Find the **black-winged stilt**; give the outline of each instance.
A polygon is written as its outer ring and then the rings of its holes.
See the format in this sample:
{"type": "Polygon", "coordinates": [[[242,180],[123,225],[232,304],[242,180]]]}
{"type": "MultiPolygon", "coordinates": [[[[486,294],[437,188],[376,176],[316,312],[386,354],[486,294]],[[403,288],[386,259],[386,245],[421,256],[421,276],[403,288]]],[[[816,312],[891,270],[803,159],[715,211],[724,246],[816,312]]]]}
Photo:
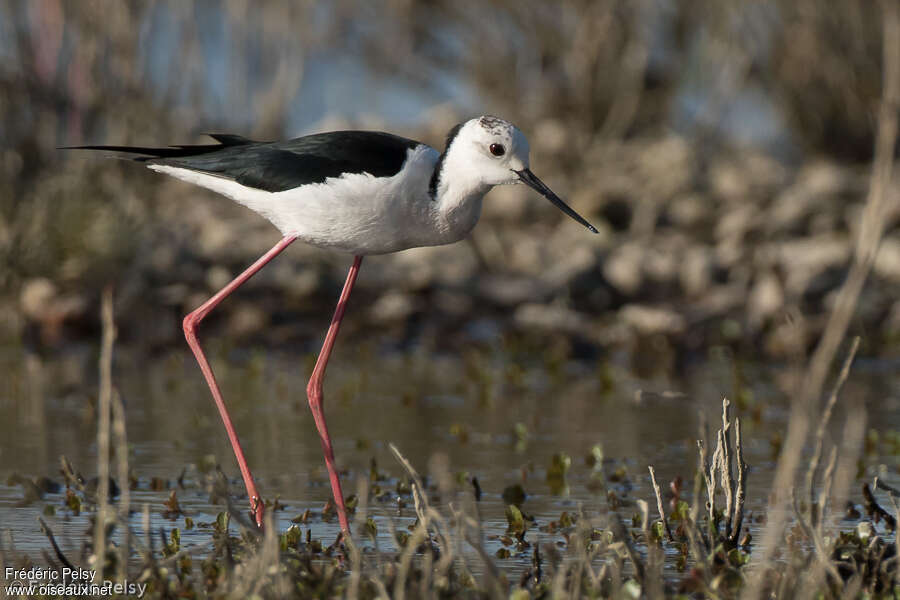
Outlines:
{"type": "Polygon", "coordinates": [[[198,362],[218,408],[241,471],[257,525],[262,525],[264,508],[212,370],[196,337],[197,324],[214,308],[295,240],[352,254],[354,258],[307,388],[308,400],[320,438],[342,531],[349,532],[343,496],[323,410],[323,381],[327,365],[363,256],[390,253],[414,247],[441,245],[459,241],[469,233],[479,218],[483,196],[495,185],[523,183],[533,188],[571,217],[596,234],[597,230],[567,205],[529,170],[529,144],[521,131],[509,122],[486,115],[457,125],[449,133],[442,154],[425,144],[386,133],[363,131],[340,131],[316,134],[282,142],[257,142],[235,135],[211,135],[219,144],[159,148],[116,146],[81,146],[73,149],[105,150],[138,154],[137,161],[146,162],[149,168],[218,192],[266,217],[284,234],[281,240],[234,280],[183,319],[184,335],[198,362]]]}

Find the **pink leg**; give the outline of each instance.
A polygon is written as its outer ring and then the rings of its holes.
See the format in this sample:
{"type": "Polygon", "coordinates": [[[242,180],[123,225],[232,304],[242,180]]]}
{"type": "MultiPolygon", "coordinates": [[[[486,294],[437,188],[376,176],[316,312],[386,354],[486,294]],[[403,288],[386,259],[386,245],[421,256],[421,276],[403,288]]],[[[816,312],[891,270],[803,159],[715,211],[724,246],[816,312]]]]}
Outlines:
{"type": "Polygon", "coordinates": [[[357,277],[363,256],[355,256],[353,264],[349,271],[333,317],[321,350],[307,387],[308,400],[320,438],[342,532],[349,535],[349,529],[345,506],[338,474],[335,466],[333,448],[325,420],[323,409],[323,381],[326,368],[346,307],[348,299],[357,277]]]}
{"type": "Polygon", "coordinates": [[[258,493],[235,430],[222,398],[221,392],[209,363],[202,350],[196,335],[196,327],[209,312],[236,289],[244,283],[295,240],[297,236],[287,236],[261,257],[246,270],[198,308],[186,316],[183,321],[183,329],[187,342],[194,354],[209,387],[223,422],[234,452],[250,501],[256,524],[261,527],[263,523],[264,505],[258,493]]]}

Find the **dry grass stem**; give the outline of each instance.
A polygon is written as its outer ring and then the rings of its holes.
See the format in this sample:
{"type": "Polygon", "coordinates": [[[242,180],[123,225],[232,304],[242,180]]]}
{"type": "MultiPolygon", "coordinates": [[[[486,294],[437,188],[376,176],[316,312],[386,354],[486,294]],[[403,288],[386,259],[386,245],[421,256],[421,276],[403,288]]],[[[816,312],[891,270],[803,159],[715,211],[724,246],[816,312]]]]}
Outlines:
{"type": "Polygon", "coordinates": [[[129,525],[131,488],[129,469],[125,411],[124,405],[119,392],[114,392],[112,396],[113,422],[113,432],[115,440],[115,455],[120,492],[118,508],[118,522],[121,532],[120,554],[118,560],[117,581],[125,581],[128,577],[128,563],[130,556],[130,529],[129,525]]]}
{"type": "Polygon", "coordinates": [[[72,570],[76,569],[71,562],[66,557],[59,546],[52,531],[42,517],[37,517],[42,531],[50,543],[56,557],[63,565],[72,570]]]}
{"type": "MultiPolygon", "coordinates": [[[[860,340],[859,336],[855,336],[852,341],[843,365],[823,410],[815,435],[815,446],[806,475],[806,496],[809,500],[811,507],[815,502],[815,493],[813,482],[821,458],[826,431],[840,392],[847,378],[859,347],[860,340]]],[[[815,525],[818,518],[813,515],[811,524],[815,525]]]]}
{"type": "Polygon", "coordinates": [[[660,488],[656,480],[654,466],[648,466],[652,485],[656,499],[658,511],[668,537],[669,541],[674,541],[674,540],[663,505],[660,488]]]}
{"type": "Polygon", "coordinates": [[[735,420],[735,446],[738,477],[737,486],[734,492],[735,497],[731,516],[730,527],[731,534],[730,541],[732,545],[736,545],[739,541],[740,533],[742,528],[746,490],[747,465],[744,460],[741,421],[737,417],[735,420]]]}
{"type": "Polygon", "coordinates": [[[113,390],[112,379],[113,342],[116,336],[113,313],[113,297],[112,286],[108,286],[103,290],[101,311],[102,331],[101,349],[99,362],[100,384],[98,402],[98,463],[97,508],[94,535],[93,553],[94,557],[95,580],[98,584],[104,580],[104,570],[106,559],[106,529],[110,487],[110,428],[113,390]]]}
{"type": "MultiPolygon", "coordinates": [[[[810,360],[807,371],[792,408],[788,431],[776,472],[774,490],[789,489],[793,487],[803,448],[809,432],[811,410],[820,394],[834,357],[844,336],[881,242],[886,224],[884,216],[889,198],[888,189],[891,181],[898,129],[898,107],[900,103],[900,8],[895,0],[882,0],[883,18],[882,94],[877,122],[874,163],[870,179],[869,190],[856,240],[852,264],[846,279],[840,289],[823,334],[810,360]]],[[[769,509],[770,517],[762,536],[763,553],[758,566],[745,593],[747,598],[757,599],[763,586],[763,578],[768,571],[784,531],[786,514],[783,493],[769,509]]]]}

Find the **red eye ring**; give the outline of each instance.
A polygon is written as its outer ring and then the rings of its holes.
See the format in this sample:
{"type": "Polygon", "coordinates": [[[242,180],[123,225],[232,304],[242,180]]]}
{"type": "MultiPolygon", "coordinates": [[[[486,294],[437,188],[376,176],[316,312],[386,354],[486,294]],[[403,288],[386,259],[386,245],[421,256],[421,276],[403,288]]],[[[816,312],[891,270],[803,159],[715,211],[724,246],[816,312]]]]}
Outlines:
{"type": "Polygon", "coordinates": [[[505,147],[501,144],[494,143],[490,145],[489,149],[492,154],[497,157],[505,155],[505,147]]]}

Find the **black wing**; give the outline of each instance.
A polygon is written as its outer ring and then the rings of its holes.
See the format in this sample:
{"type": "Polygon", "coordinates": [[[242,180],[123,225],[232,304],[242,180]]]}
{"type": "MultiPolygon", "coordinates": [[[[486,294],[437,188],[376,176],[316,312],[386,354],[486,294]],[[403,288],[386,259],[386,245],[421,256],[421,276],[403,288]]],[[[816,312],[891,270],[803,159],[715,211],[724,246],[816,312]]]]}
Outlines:
{"type": "Polygon", "coordinates": [[[418,146],[419,142],[386,133],[365,131],[338,131],[310,135],[283,142],[256,142],[239,136],[224,134],[210,134],[220,144],[161,148],[114,146],[81,146],[72,149],[93,149],[142,154],[134,160],[183,168],[225,177],[246,186],[272,192],[282,191],[313,183],[322,183],[328,178],[350,173],[368,173],[377,177],[389,177],[398,173],[405,162],[408,150],[418,146]]]}

